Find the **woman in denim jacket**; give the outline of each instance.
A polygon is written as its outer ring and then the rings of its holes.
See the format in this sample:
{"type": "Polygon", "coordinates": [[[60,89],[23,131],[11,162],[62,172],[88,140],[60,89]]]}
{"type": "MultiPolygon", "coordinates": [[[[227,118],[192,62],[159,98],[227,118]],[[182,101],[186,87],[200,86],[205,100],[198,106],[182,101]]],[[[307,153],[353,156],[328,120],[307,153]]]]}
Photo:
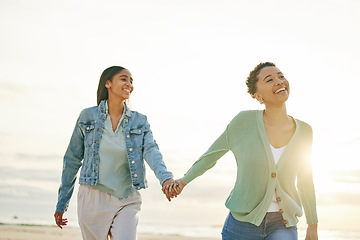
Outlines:
{"type": "MultiPolygon", "coordinates": [[[[57,225],[61,228],[68,223],[63,217],[63,213],[67,210],[70,199],[72,195],[77,174],[81,166],[79,181],[80,185],[78,193],[78,220],[84,239],[96,239],[105,240],[109,235],[111,239],[136,239],[136,230],[141,203],[141,196],[138,190],[147,187],[144,160],[146,161],[159,180],[164,189],[168,189],[174,182],[172,173],[168,171],[158,147],[153,137],[146,116],[131,110],[127,107],[126,102],[133,90],[133,80],[130,72],[123,67],[115,66],[105,69],[100,78],[97,94],[97,106],[85,109],[80,114],[64,157],[61,184],[58,194],[58,200],[54,217],[57,225]]],[[[169,201],[172,195],[166,194],[169,201]]]]}

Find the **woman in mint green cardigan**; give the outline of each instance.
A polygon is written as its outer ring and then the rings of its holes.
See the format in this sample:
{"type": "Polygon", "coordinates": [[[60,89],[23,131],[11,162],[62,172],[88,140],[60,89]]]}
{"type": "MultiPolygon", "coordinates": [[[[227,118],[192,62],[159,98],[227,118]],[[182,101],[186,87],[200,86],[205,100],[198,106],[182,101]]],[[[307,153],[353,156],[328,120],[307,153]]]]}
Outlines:
{"type": "Polygon", "coordinates": [[[246,82],[250,95],[266,106],[264,111],[242,111],[230,122],[224,132],[200,158],[196,161],[183,178],[177,180],[178,188],[178,193],[195,178],[201,175],[216,164],[217,160],[230,150],[234,154],[237,165],[237,177],[235,185],[226,202],[226,206],[230,211],[223,228],[222,235],[224,240],[243,239],[259,240],[264,239],[268,240],[297,239],[297,227],[298,217],[302,216],[302,207],[304,210],[308,226],[305,240],[317,240],[317,218],[315,192],[313,184],[312,171],[310,160],[310,156],[312,145],[312,128],[306,123],[288,116],[285,103],[290,95],[289,83],[279,69],[273,63],[268,62],[257,65],[250,73],[246,82]]]}

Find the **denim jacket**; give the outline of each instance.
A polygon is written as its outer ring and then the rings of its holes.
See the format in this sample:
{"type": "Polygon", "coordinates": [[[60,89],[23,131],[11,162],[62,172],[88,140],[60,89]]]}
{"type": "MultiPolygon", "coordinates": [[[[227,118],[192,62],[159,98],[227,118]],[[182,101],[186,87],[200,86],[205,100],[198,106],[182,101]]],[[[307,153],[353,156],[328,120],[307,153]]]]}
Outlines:
{"type": "MultiPolygon", "coordinates": [[[[86,185],[96,185],[98,181],[99,165],[100,158],[99,155],[99,147],[104,126],[105,116],[105,101],[101,101],[100,105],[82,110],[78,119],[69,144],[63,160],[63,166],[61,183],[58,194],[58,202],[56,208],[56,212],[66,212],[69,202],[73,192],[74,186],[79,168],[81,167],[79,183],[86,185]]],[[[172,173],[168,171],[158,147],[154,139],[146,116],[137,112],[131,110],[125,105],[125,112],[123,130],[124,128],[125,140],[133,187],[138,190],[147,187],[147,181],[145,175],[145,169],[144,160],[146,161],[157,177],[162,185],[164,181],[173,177],[172,173]]]]}

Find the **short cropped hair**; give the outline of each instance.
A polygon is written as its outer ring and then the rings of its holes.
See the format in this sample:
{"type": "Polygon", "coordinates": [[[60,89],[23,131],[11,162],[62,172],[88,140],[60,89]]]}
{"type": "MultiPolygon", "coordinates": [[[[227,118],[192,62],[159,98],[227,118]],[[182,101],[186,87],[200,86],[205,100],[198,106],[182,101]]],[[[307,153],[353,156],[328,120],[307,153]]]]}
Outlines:
{"type": "Polygon", "coordinates": [[[247,78],[246,83],[248,89],[248,93],[254,98],[254,94],[255,94],[257,90],[256,88],[256,84],[258,81],[258,75],[263,68],[266,67],[276,67],[274,63],[270,62],[265,62],[259,64],[252,70],[247,78]]]}

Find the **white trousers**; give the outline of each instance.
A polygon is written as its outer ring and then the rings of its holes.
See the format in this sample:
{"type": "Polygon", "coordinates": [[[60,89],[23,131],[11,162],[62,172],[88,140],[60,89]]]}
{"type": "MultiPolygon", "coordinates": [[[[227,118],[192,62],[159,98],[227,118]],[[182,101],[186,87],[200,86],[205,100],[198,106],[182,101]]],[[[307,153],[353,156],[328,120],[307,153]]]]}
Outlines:
{"type": "Polygon", "coordinates": [[[82,234],[84,240],[104,240],[108,239],[117,240],[136,240],[136,231],[138,223],[138,214],[140,210],[142,201],[141,196],[139,191],[136,191],[125,198],[121,199],[115,197],[110,194],[102,192],[98,190],[85,185],[80,185],[78,193],[77,203],[78,211],[78,219],[82,234]]]}

